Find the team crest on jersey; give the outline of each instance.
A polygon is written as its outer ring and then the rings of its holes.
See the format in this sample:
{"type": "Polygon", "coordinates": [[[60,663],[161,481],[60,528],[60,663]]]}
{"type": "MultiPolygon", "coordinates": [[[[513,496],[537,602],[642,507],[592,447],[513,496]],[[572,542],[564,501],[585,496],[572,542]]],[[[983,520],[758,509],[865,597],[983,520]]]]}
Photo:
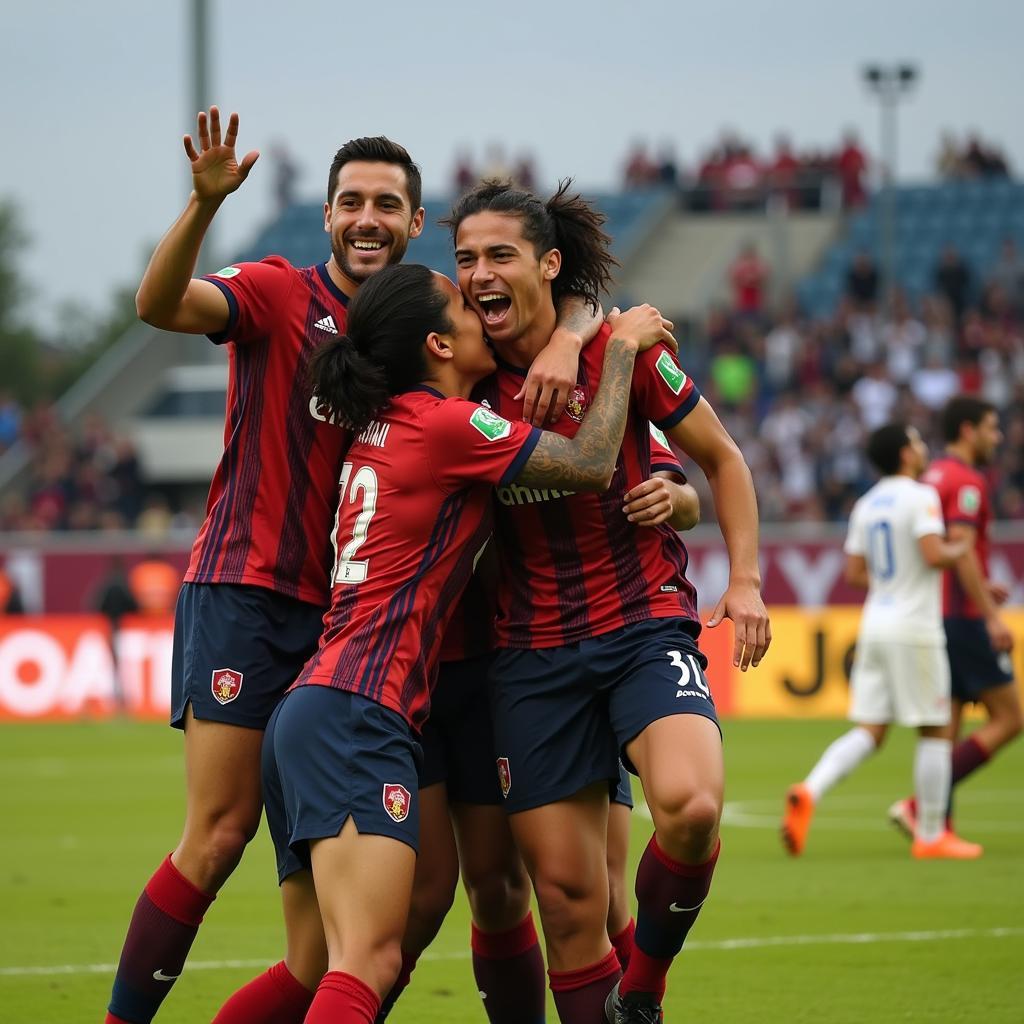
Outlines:
{"type": "Polygon", "coordinates": [[[575,422],[581,423],[584,417],[589,401],[588,397],[584,388],[580,385],[576,385],[571,391],[565,407],[566,414],[575,422]]]}
{"type": "Polygon", "coordinates": [[[382,801],[387,814],[396,822],[400,823],[407,818],[411,804],[411,794],[402,784],[385,784],[383,788],[382,801]]]}
{"type": "Polygon", "coordinates": [[[511,423],[501,416],[486,408],[478,407],[470,417],[470,424],[489,441],[496,441],[509,435],[511,431],[511,423]]]}
{"type": "Polygon", "coordinates": [[[958,495],[958,507],[960,511],[966,514],[973,514],[978,512],[981,502],[981,496],[979,488],[973,485],[968,485],[961,488],[958,495]]]}
{"type": "Polygon", "coordinates": [[[218,669],[213,671],[211,679],[211,688],[213,696],[221,705],[225,705],[235,700],[238,696],[241,690],[243,682],[243,673],[230,669],[218,669]]]}
{"type": "Polygon", "coordinates": [[[496,760],[499,781],[504,799],[508,797],[511,786],[511,778],[509,760],[507,757],[500,757],[496,760]]]}
{"type": "Polygon", "coordinates": [[[239,275],[242,272],[240,268],[233,266],[228,266],[214,273],[214,276],[225,279],[229,279],[239,275]]]}
{"type": "Polygon", "coordinates": [[[676,364],[668,352],[662,352],[656,363],[656,367],[660,375],[674,394],[679,395],[687,380],[686,375],[676,364]]]}

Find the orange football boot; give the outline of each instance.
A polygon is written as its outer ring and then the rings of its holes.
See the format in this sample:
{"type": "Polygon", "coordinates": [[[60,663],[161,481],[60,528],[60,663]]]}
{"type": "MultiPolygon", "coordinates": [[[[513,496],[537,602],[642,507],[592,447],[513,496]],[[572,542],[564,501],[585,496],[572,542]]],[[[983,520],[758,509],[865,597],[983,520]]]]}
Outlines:
{"type": "Polygon", "coordinates": [[[964,840],[951,831],[947,830],[934,840],[930,841],[915,838],[911,848],[911,854],[916,859],[950,859],[967,860],[976,859],[982,856],[984,850],[981,845],[964,840]]]}
{"type": "Polygon", "coordinates": [[[799,856],[803,851],[814,811],[814,800],[808,788],[801,782],[790,787],[786,795],[786,808],[781,828],[782,841],[788,852],[793,856],[799,856]]]}

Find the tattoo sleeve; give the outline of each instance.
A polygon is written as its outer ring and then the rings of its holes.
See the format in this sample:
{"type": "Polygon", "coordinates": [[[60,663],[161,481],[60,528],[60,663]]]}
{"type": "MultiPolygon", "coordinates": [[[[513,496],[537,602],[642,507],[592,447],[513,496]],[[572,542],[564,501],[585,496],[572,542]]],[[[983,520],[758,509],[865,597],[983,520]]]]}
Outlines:
{"type": "Polygon", "coordinates": [[[585,344],[594,338],[604,321],[603,312],[600,307],[594,307],[583,297],[575,295],[567,295],[559,303],[557,314],[556,328],[578,336],[585,344]]]}
{"type": "Polygon", "coordinates": [[[623,438],[629,405],[631,379],[637,351],[634,345],[612,337],[607,344],[598,393],[575,437],[570,439],[553,432],[545,431],[517,479],[519,483],[575,490],[601,491],[607,488],[614,470],[623,438]]]}

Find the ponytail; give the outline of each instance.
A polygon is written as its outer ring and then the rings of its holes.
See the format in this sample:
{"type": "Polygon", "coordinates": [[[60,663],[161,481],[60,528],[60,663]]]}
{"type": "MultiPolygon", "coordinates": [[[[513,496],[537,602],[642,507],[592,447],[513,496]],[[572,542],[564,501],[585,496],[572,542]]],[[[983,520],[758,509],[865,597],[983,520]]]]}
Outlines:
{"type": "Polygon", "coordinates": [[[387,376],[383,368],[369,361],[361,355],[354,341],[346,335],[325,342],[314,352],[309,367],[312,389],[324,413],[329,419],[358,433],[368,424],[387,403],[390,397],[387,376]]]}

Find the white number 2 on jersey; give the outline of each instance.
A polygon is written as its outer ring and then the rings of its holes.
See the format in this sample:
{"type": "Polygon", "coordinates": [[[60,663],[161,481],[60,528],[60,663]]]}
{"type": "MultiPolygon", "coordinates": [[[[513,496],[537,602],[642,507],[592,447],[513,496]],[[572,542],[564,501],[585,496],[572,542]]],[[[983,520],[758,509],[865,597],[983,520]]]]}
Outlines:
{"type": "Polygon", "coordinates": [[[358,548],[366,541],[371,519],[376,511],[378,488],[376,473],[371,467],[362,466],[353,473],[353,464],[347,461],[343,466],[339,482],[340,497],[332,537],[335,553],[335,563],[333,577],[333,584],[357,584],[365,581],[368,576],[368,560],[356,560],[358,548]],[[356,517],[351,538],[339,551],[338,531],[342,510],[346,501],[355,504],[361,491],[362,508],[356,517]]]}

